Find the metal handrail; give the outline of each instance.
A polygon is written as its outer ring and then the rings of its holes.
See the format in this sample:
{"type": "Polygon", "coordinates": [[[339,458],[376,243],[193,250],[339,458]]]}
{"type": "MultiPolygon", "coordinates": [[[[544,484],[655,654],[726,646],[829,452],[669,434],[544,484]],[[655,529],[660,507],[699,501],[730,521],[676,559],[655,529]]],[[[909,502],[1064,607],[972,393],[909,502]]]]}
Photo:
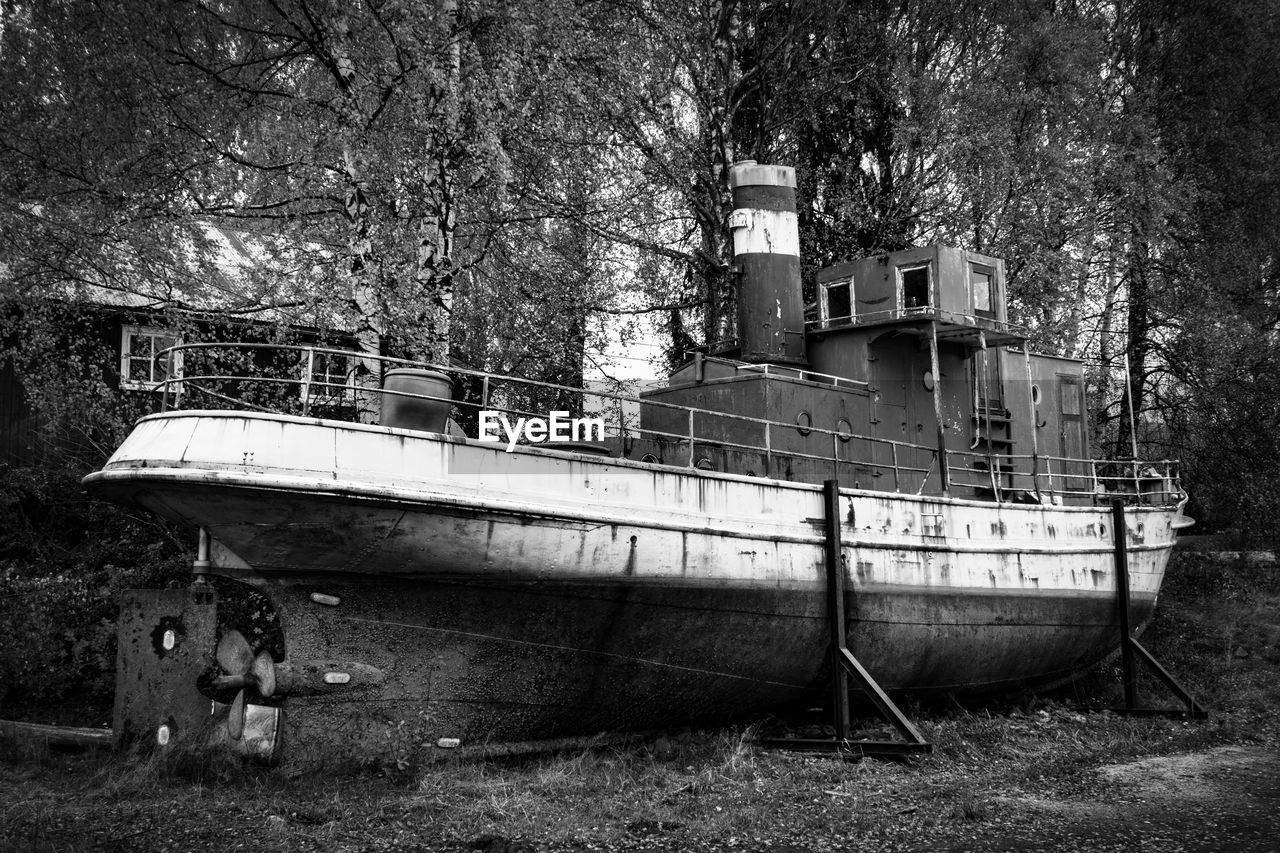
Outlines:
{"type": "Polygon", "coordinates": [[[1011,322],[990,317],[945,309],[930,305],[907,308],[895,308],[872,312],[854,313],[845,316],[822,318],[806,321],[805,326],[809,329],[832,329],[897,320],[934,319],[952,322],[961,322],[983,328],[991,327],[995,331],[1026,337],[1027,329],[1011,322]]]}
{"type": "MultiPolygon", "coordinates": [[[[761,453],[770,473],[776,456],[868,469],[875,476],[892,473],[895,492],[919,483],[920,494],[938,465],[938,447],[809,425],[800,435],[827,436],[832,448],[823,454],[791,449],[779,450],[773,437],[777,429],[798,430],[797,424],[688,406],[602,390],[592,390],[456,366],[445,366],[337,348],[267,343],[180,343],[157,354],[157,358],[177,352],[199,350],[297,352],[303,364],[311,364],[318,353],[350,359],[353,364],[372,363],[415,367],[480,380],[480,400],[446,398],[356,384],[350,376],[347,383],[316,381],[308,371],[306,379],[213,373],[167,378],[154,386],[162,392],[162,408],[168,408],[171,395],[176,405],[182,397],[205,396],[261,411],[282,411],[223,394],[205,385],[213,383],[268,383],[297,389],[304,414],[311,409],[313,388],[322,388],[335,399],[352,394],[352,409],[359,413],[358,394],[381,395],[449,402],[459,410],[488,409],[516,416],[540,416],[544,414],[495,403],[495,387],[507,383],[527,389],[538,389],[579,395],[584,404],[589,397],[617,404],[617,409],[598,413],[607,421],[616,414],[614,434],[624,439],[630,436],[646,436],[689,447],[686,467],[696,467],[698,445],[761,453]],[[624,403],[681,413],[687,429],[678,433],[627,424],[623,409],[624,403]],[[698,432],[698,416],[759,425],[763,444],[727,440],[698,432]],[[885,449],[890,461],[877,461],[874,451],[856,459],[841,458],[840,447],[858,442],[885,449]],[[926,468],[903,463],[904,456],[931,460],[926,468]]],[[[1030,500],[1032,494],[1095,500],[1130,494],[1135,501],[1174,504],[1183,498],[1175,460],[1099,460],[1036,454],[989,454],[947,448],[944,459],[953,485],[988,492],[998,502],[1030,500]],[[1030,461],[1029,470],[1018,470],[1020,461],[1030,461]]]]}
{"type": "Polygon", "coordinates": [[[862,380],[856,380],[803,368],[765,363],[744,363],[712,356],[705,356],[704,361],[708,363],[718,363],[732,366],[736,372],[747,373],[756,373],[768,376],[774,375],[841,387],[846,386],[864,390],[869,388],[869,383],[862,380]]]}

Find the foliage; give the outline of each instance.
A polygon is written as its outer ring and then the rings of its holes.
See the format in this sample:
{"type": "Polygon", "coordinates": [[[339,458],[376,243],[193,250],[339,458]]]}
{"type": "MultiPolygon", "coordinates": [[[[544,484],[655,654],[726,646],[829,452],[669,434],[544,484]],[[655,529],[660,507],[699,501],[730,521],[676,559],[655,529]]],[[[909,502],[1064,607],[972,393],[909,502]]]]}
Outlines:
{"type": "Polygon", "coordinates": [[[1160,68],[1162,84],[1156,110],[1172,168],[1193,193],[1185,227],[1161,259],[1165,284],[1152,307],[1160,327],[1150,334],[1153,357],[1147,375],[1149,406],[1169,429],[1163,444],[1189,461],[1189,484],[1210,527],[1272,545],[1280,538],[1277,428],[1280,422],[1276,401],[1280,388],[1280,237],[1274,227],[1280,204],[1280,75],[1266,56],[1280,37],[1280,16],[1270,3],[1235,0],[1209,8],[1190,3],[1174,5],[1165,23],[1160,68]]]}
{"type": "MultiPolygon", "coordinates": [[[[1044,4],[877,2],[551,3],[338,4],[248,3],[217,10],[204,4],[60,2],[10,6],[4,36],[5,109],[14,119],[0,135],[8,198],[4,262],[19,290],[89,285],[247,310],[254,303],[358,332],[365,345],[500,368],[550,364],[546,377],[573,378],[600,341],[601,318],[651,313],[667,318],[672,356],[734,338],[734,292],[727,221],[727,166],[743,156],[798,165],[804,271],[852,256],[937,238],[1008,259],[1013,312],[1048,350],[1093,359],[1101,441],[1127,447],[1126,392],[1153,424],[1170,419],[1166,378],[1177,367],[1194,294],[1217,289],[1245,298],[1273,255],[1264,227],[1273,206],[1274,85],[1264,61],[1276,21],[1259,0],[1233,0],[1219,16],[1189,2],[1044,4]],[[232,288],[212,289],[197,280],[218,266],[217,252],[195,223],[214,223],[252,236],[256,261],[232,288]],[[1120,382],[1122,353],[1136,376],[1130,390],[1120,382]],[[1247,202],[1221,188],[1252,186],[1247,202]],[[1231,266],[1230,282],[1205,274],[1231,266]]],[[[1162,443],[1169,435],[1143,429],[1140,441],[1162,443]]]]}
{"type": "Polygon", "coordinates": [[[0,716],[28,714],[36,707],[73,709],[80,719],[107,719],[114,686],[116,611],[120,591],[134,587],[162,587],[183,581],[189,570],[190,548],[157,520],[131,515],[122,509],[86,498],[75,474],[47,469],[16,469],[0,466],[0,628],[7,640],[0,651],[0,716]]]}
{"type": "MultiPolygon", "coordinates": [[[[27,468],[0,464],[0,628],[8,640],[0,651],[0,716],[49,707],[95,719],[108,718],[114,680],[117,605],[122,590],[134,587],[158,587],[185,582],[192,557],[192,536],[155,518],[87,498],[80,478],[100,467],[139,417],[158,408],[158,394],[118,392],[115,328],[96,307],[52,299],[1,303],[0,339],[9,343],[3,354],[23,377],[25,397],[38,424],[35,464],[27,468]]],[[[231,337],[288,340],[287,333],[270,326],[247,327],[238,320],[202,319],[198,328],[192,315],[174,312],[165,325],[188,335],[225,335],[228,324],[237,330],[231,337]]],[[[187,361],[188,375],[211,369],[208,356],[187,361]]],[[[281,387],[267,390],[297,399],[296,388],[281,387]]],[[[224,372],[238,366],[223,358],[216,368],[224,372]]]]}

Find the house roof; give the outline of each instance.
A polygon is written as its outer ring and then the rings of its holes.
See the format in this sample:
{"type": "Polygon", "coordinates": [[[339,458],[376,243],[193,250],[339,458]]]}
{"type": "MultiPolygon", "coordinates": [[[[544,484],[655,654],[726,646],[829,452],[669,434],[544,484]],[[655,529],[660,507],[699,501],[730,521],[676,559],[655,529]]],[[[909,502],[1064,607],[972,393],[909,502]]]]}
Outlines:
{"type": "Polygon", "coordinates": [[[268,322],[303,323],[333,327],[343,325],[340,311],[317,295],[317,282],[334,272],[327,263],[332,254],[317,246],[300,246],[276,235],[251,232],[209,222],[199,222],[175,233],[173,244],[147,254],[128,246],[115,247],[116,268],[124,272],[64,284],[64,298],[101,305],[143,310],[179,309],[197,312],[255,317],[268,322]]]}

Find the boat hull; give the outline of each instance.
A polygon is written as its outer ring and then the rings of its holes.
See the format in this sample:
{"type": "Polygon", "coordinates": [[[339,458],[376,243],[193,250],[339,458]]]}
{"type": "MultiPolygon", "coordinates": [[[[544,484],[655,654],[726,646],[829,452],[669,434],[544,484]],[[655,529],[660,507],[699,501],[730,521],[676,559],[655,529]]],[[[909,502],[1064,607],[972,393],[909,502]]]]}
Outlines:
{"type": "MultiPolygon", "coordinates": [[[[277,608],[284,639],[283,665],[306,660],[360,665],[381,678],[283,698],[285,725],[293,744],[318,743],[340,730],[342,743],[364,754],[398,737],[428,744],[452,737],[467,743],[557,738],[606,730],[643,729],[734,717],[811,701],[823,694],[827,649],[822,491],[813,485],[754,479],[530,449],[508,454],[490,445],[406,431],[264,415],[182,413],[146,419],[89,486],[97,492],[208,530],[222,571],[260,585],[277,608]]],[[[1097,508],[1002,504],[847,490],[840,497],[850,647],[884,687],[893,690],[996,690],[1065,678],[1094,664],[1119,644],[1109,511],[1097,508]]],[[[1135,508],[1126,518],[1135,622],[1150,618],[1173,537],[1173,509],[1135,508]]]]}

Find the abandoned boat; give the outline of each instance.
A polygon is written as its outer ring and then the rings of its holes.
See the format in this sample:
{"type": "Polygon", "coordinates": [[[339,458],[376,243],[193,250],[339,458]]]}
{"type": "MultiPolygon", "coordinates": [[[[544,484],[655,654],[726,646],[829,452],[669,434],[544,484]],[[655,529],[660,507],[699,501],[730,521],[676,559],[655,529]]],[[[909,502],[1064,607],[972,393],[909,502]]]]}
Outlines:
{"type": "Polygon", "coordinates": [[[836,480],[848,647],[887,690],[995,690],[1063,679],[1094,665],[1119,645],[1111,501],[1123,496],[1133,621],[1143,623],[1152,613],[1185,502],[1173,463],[1089,460],[1082,362],[1031,353],[1007,317],[1004,266],[998,259],[940,245],[889,253],[822,270],[808,317],[801,295],[793,170],[747,162],[733,167],[735,253],[740,274],[739,342],[722,352],[696,355],[660,386],[635,397],[311,347],[189,343],[176,348],[186,363],[164,389],[181,406],[142,419],[101,471],[85,479],[92,493],[188,524],[201,532],[195,582],[188,591],[133,592],[122,608],[116,733],[167,740],[213,722],[232,747],[275,758],[539,740],[729,718],[815,701],[827,684],[824,481],[836,480]],[[562,430],[561,416],[607,433],[603,438],[562,430]],[[382,385],[352,378],[372,371],[382,385]],[[506,435],[489,429],[506,417],[506,435]]]}

